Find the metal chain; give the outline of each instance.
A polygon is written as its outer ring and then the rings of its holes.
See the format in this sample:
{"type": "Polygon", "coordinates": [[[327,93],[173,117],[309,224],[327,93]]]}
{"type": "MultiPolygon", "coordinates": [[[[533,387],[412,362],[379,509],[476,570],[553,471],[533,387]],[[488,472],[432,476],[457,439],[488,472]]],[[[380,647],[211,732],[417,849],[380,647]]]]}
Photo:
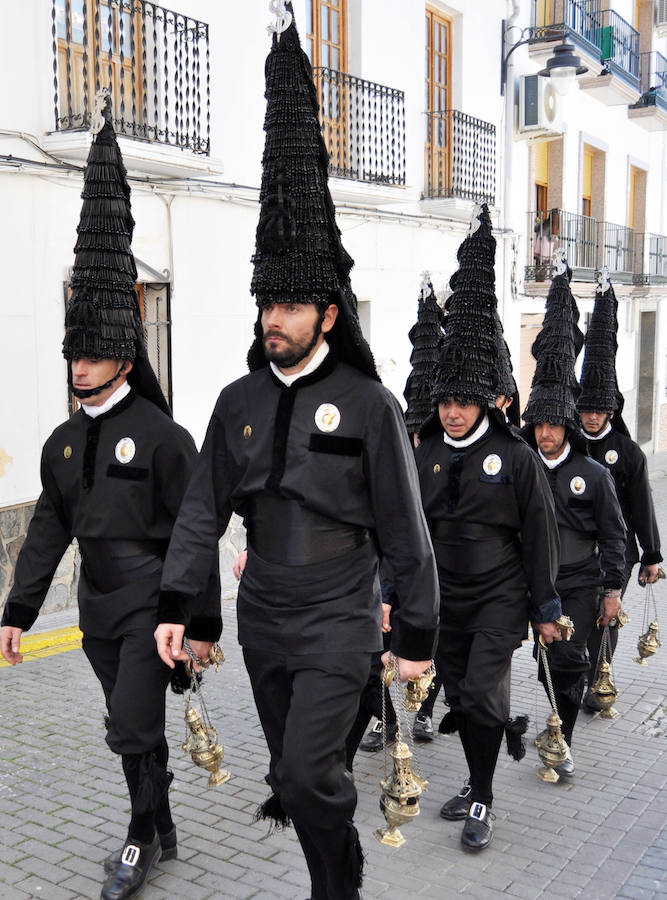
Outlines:
{"type": "Polygon", "coordinates": [[[546,647],[539,643],[540,658],[544,668],[547,685],[549,699],[554,713],[558,714],[555,698],[555,694],[551,678],[550,671],[547,659],[547,654],[546,647]]]}

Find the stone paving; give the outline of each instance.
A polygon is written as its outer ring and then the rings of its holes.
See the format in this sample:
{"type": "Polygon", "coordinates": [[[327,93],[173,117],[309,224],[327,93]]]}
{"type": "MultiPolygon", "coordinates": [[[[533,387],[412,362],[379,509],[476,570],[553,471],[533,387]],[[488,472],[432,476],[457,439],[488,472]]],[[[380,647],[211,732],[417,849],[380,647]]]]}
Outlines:
{"type": "MultiPolygon", "coordinates": [[[[624,601],[632,620],[621,634],[613,672],[620,694],[616,707],[621,715],[612,721],[580,714],[572,749],[578,773],[570,783],[546,784],[536,778],[538,762],[534,746],[518,764],[502,750],[494,786],[495,838],[490,849],[473,856],[459,849],[460,825],[438,817],[439,805],[459,789],[465,772],[457,736],[439,736],[432,744],[416,748],[421,772],[430,780],[417,821],[402,830],[408,842],[398,851],[379,844],[372,834],[382,821],[377,802],[384,755],[359,753],[354,768],[360,800],[356,819],[367,856],[363,898],[537,897],[640,900],[667,896],[667,739],[663,725],[667,690],[667,645],[642,668],[633,662],[642,622],[644,593],[634,582],[624,601]]],[[[47,900],[99,897],[103,858],[123,840],[129,810],[120,765],[104,743],[102,693],[80,649],[0,669],[0,900],[38,896],[47,900]]],[[[206,679],[206,703],[225,747],[225,765],[233,772],[230,783],[207,790],[205,773],[195,768],[180,748],[184,734],[182,698],[168,695],[168,730],[175,776],[171,796],[180,839],[178,860],[160,864],[142,894],[143,900],[230,898],[301,900],[308,895],[307,870],[292,830],[268,836],[265,824],[252,824],[255,809],[268,793],[263,780],[268,758],[236,640],[234,602],[224,602],[226,664],[206,679]]],[[[541,687],[536,687],[535,667],[527,641],[516,655],[513,671],[513,713],[529,713],[531,738],[543,728],[549,707],[541,687]]],[[[662,534],[667,536],[667,480],[663,467],[655,467],[652,481],[662,534]]],[[[42,629],[76,623],[72,611],[42,618],[42,629]]],[[[667,582],[660,582],[655,593],[665,621],[667,582]]],[[[439,699],[435,715],[445,710],[439,699]]]]}

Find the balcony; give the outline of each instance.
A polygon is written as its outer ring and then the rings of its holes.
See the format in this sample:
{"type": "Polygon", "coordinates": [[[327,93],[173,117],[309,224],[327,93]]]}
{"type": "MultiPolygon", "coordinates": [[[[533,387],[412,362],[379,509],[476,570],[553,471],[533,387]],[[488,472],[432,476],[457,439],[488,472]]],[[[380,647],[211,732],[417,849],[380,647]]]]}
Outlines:
{"type": "Polygon", "coordinates": [[[572,269],[574,280],[594,281],[596,267],[598,263],[598,222],[593,218],[558,209],[547,211],[529,212],[527,225],[528,245],[528,263],[525,270],[525,281],[545,281],[553,276],[552,256],[555,251],[562,248],[566,251],[567,262],[572,269]]]}
{"type": "Polygon", "coordinates": [[[544,63],[552,51],[552,42],[564,39],[571,41],[584,56],[583,61],[595,76],[579,80],[580,89],[590,91],[607,105],[619,105],[631,103],[636,99],[640,84],[639,33],[614,10],[605,7],[610,0],[533,0],[530,46],[530,56],[544,63]]]}
{"type": "Polygon", "coordinates": [[[633,283],[642,285],[661,284],[667,284],[667,236],[650,233],[640,233],[635,235],[634,248],[634,270],[633,283]]]}
{"type": "Polygon", "coordinates": [[[143,0],[52,0],[52,21],[54,84],[54,115],[56,132],[80,132],[89,127],[96,92],[107,85],[111,90],[114,127],[117,133],[151,144],[157,143],[204,156],[210,154],[210,78],[208,25],[189,16],[180,14],[143,0]]]}
{"type": "Polygon", "coordinates": [[[617,282],[632,282],[633,278],[635,257],[635,232],[631,228],[607,222],[600,222],[598,226],[598,266],[606,265],[617,282]]]}
{"type": "Polygon", "coordinates": [[[596,271],[603,265],[607,266],[614,280],[619,283],[648,285],[667,283],[667,236],[648,233],[636,233],[631,228],[607,222],[599,222],[593,218],[557,209],[546,211],[528,212],[527,217],[528,254],[524,278],[525,282],[545,282],[553,277],[552,256],[557,249],[565,248],[567,261],[573,272],[573,280],[594,282],[596,271]]]}
{"type": "Polygon", "coordinates": [[[404,92],[356,77],[330,68],[318,67],[313,72],[320,108],[320,119],[323,135],[330,155],[329,174],[338,178],[379,185],[401,186],[406,184],[406,170],[405,107],[404,92]]]}
{"type": "Polygon", "coordinates": [[[490,205],[495,204],[496,162],[496,130],[494,125],[456,110],[430,111],[426,113],[425,172],[424,200],[444,200],[443,210],[448,210],[448,201],[457,200],[486,202],[490,205]]]}
{"type": "Polygon", "coordinates": [[[641,96],[638,102],[631,106],[628,111],[628,117],[636,123],[649,130],[662,131],[667,130],[667,59],[656,51],[648,53],[642,53],[640,60],[640,82],[641,96]]]}

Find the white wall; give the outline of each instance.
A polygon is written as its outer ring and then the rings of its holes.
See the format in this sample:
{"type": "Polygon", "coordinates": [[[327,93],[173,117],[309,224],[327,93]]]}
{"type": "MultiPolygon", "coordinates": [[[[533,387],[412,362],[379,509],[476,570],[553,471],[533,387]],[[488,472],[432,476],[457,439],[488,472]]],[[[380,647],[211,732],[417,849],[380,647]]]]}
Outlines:
{"type": "MultiPolygon", "coordinates": [[[[134,253],[156,270],[171,269],[173,397],[176,416],[200,443],[219,388],[243,373],[257,308],[249,293],[264,135],[264,61],[271,42],[265,28],[271,18],[266,0],[179,0],[175,7],[210,24],[212,156],[222,162],[221,187],[202,183],[153,189],[133,182],[134,253]]],[[[423,186],[424,101],[424,4],[402,0],[349,0],[351,73],[406,91],[407,187],[365,191],[356,202],[333,186],[344,245],[356,261],[351,283],[360,300],[370,302],[371,344],[386,384],[400,397],[410,368],[408,330],[415,321],[421,271],[430,269],[436,289],[444,288],[456,266],[456,251],[465,233],[466,223],[432,215],[420,199],[423,186]]],[[[54,427],[67,416],[66,368],[60,352],[63,333],[63,282],[71,265],[80,207],[81,176],[11,171],[0,163],[0,245],[3,249],[3,289],[0,301],[0,375],[2,384],[0,448],[14,459],[0,478],[0,506],[34,499],[39,491],[39,449],[54,427]]],[[[518,363],[520,314],[541,309],[544,302],[509,295],[512,240],[518,245],[517,272],[525,265],[526,212],[533,205],[527,142],[514,140],[512,103],[508,148],[502,135],[506,109],[500,94],[500,22],[508,10],[501,0],[434,2],[453,19],[453,107],[496,125],[499,160],[497,192],[501,224],[508,234],[497,233],[496,282],[508,342],[518,363]],[[510,174],[505,196],[502,166],[510,174]]],[[[627,119],[626,107],[610,108],[580,92],[567,101],[565,207],[578,212],[581,146],[584,139],[607,146],[607,219],[623,225],[627,216],[628,160],[644,160],[649,168],[647,231],[667,233],[664,178],[667,144],[664,133],[648,133],[627,119]]],[[[0,73],[9,89],[0,95],[0,131],[12,129],[42,137],[53,128],[53,86],[50,0],[27,0],[4,9],[0,73]],[[28,33],[32,40],[17,41],[10,36],[28,33]]],[[[636,319],[642,300],[622,300],[619,333],[619,379],[624,390],[636,388],[636,319]]],[[[0,153],[49,162],[25,140],[0,136],[0,153]]],[[[513,54],[508,96],[515,96],[517,75],[539,68],[522,46],[513,54]]],[[[657,354],[657,398],[665,398],[665,349],[657,354]]],[[[305,0],[294,0],[297,25],[305,33],[305,0]]],[[[665,348],[666,318],[658,303],[659,347],[665,348]]],[[[529,2],[522,0],[521,26],[529,23],[529,2]]]]}

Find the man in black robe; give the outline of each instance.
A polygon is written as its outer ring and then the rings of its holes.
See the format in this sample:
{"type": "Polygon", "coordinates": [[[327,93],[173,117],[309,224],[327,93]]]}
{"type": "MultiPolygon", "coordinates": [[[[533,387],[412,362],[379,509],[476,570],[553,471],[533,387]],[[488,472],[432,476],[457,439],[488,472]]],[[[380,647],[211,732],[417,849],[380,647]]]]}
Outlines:
{"type": "MultiPolygon", "coordinates": [[[[625,527],[611,476],[607,470],[589,457],[576,420],[575,400],[579,390],[574,371],[574,363],[583,341],[577,322],[579,315],[569,285],[571,272],[562,259],[558,264],[547,298],[547,309],[542,330],[531,348],[537,362],[528,404],[523,414],[525,439],[539,452],[554,497],[561,549],[556,586],[561,597],[563,611],[575,623],[572,639],[555,645],[549,650],[549,666],[564,739],[568,746],[568,758],[555,769],[560,776],[572,777],[576,771],[570,749],[589,665],[587,641],[599,618],[601,627],[614,624],[619,610],[624,567],[625,527]]],[[[547,689],[545,673],[540,666],[540,677],[547,689]]]]}
{"type": "Polygon", "coordinates": [[[558,557],[558,539],[552,499],[537,459],[494,405],[498,392],[500,359],[498,355],[493,267],[495,246],[488,209],[482,207],[458,253],[460,267],[454,283],[433,394],[438,409],[421,428],[416,455],[423,504],[432,537],[439,574],[441,611],[437,663],[451,711],[441,725],[441,731],[458,731],[469,768],[469,782],[440,809],[442,818],[464,821],[461,840],[465,849],[484,850],[493,838],[493,777],[503,736],[507,728],[508,747],[518,759],[523,755],[521,736],[528,721],[510,722],[510,675],[512,654],[526,636],[529,618],[548,641],[561,639],[555,621],[562,611],[554,584],[558,557]]]}
{"type": "Polygon", "coordinates": [[[359,896],[363,856],[352,820],[356,804],[355,785],[346,773],[345,745],[369,674],[371,654],[381,649],[381,609],[377,577],[379,553],[391,563],[401,607],[392,624],[392,645],[402,679],[422,673],[430,666],[437,624],[437,583],[432,549],[419,499],[414,463],[398,402],[380,383],[368,345],[363,339],[349,278],[352,261],[342,247],[327,183],[327,156],[319,126],[312,72],[293,23],[274,42],[266,64],[266,144],[252,288],[260,310],[248,359],[250,373],[223,389],[216,403],[198,464],[180,510],[163,573],[157,641],[161,656],[168,663],[181,656],[181,637],[206,574],[203,567],[234,511],[245,519],[249,553],[238,591],[238,634],[270,755],[270,795],[259,814],[283,825],[292,820],[309,868],[312,900],[350,900],[359,896]]]}
{"type": "MultiPolygon", "coordinates": [[[[177,856],[177,840],[168,800],[168,746],[165,737],[165,692],[171,671],[158,657],[153,639],[163,559],[185,487],[198,457],[191,436],[174,422],[148,360],[135,285],[136,271],[130,247],[133,224],[129,202],[129,191],[106,100],[103,127],[92,144],[85,175],[82,211],[63,351],[69,363],[70,387],[82,406],[51,434],[43,449],[41,464],[42,491],[16,566],[14,582],[2,616],[1,652],[10,664],[21,663],[20,636],[34,624],[60,560],[73,538],[77,539],[82,559],[78,597],[83,648],[103,688],[108,711],[106,742],[121,759],[133,809],[124,847],[104,862],[108,876],[101,891],[102,900],[122,900],[139,894],[155,862],[177,856]]],[[[189,632],[194,649],[203,649],[196,639],[216,640],[221,629],[217,559],[207,561],[207,576],[189,632]]]]}
{"type": "MultiPolygon", "coordinates": [[[[604,268],[599,275],[594,310],[585,340],[585,353],[581,376],[581,393],[577,401],[583,434],[587,441],[589,455],[611,472],[627,530],[624,573],[620,591],[623,597],[635,565],[640,561],[639,582],[642,586],[657,581],[660,576],[660,540],[648,475],[646,457],[637,443],[632,440],[622,417],[624,399],[618,387],[615,366],[617,346],[617,301],[607,272],[604,268]],[[638,550],[638,540],[642,550],[641,559],[638,550]]],[[[594,712],[600,708],[591,690],[595,680],[603,629],[593,628],[587,644],[591,667],[588,674],[588,688],[583,701],[585,711],[594,712]]],[[[609,629],[609,653],[612,657],[618,641],[618,627],[609,629]]]]}

